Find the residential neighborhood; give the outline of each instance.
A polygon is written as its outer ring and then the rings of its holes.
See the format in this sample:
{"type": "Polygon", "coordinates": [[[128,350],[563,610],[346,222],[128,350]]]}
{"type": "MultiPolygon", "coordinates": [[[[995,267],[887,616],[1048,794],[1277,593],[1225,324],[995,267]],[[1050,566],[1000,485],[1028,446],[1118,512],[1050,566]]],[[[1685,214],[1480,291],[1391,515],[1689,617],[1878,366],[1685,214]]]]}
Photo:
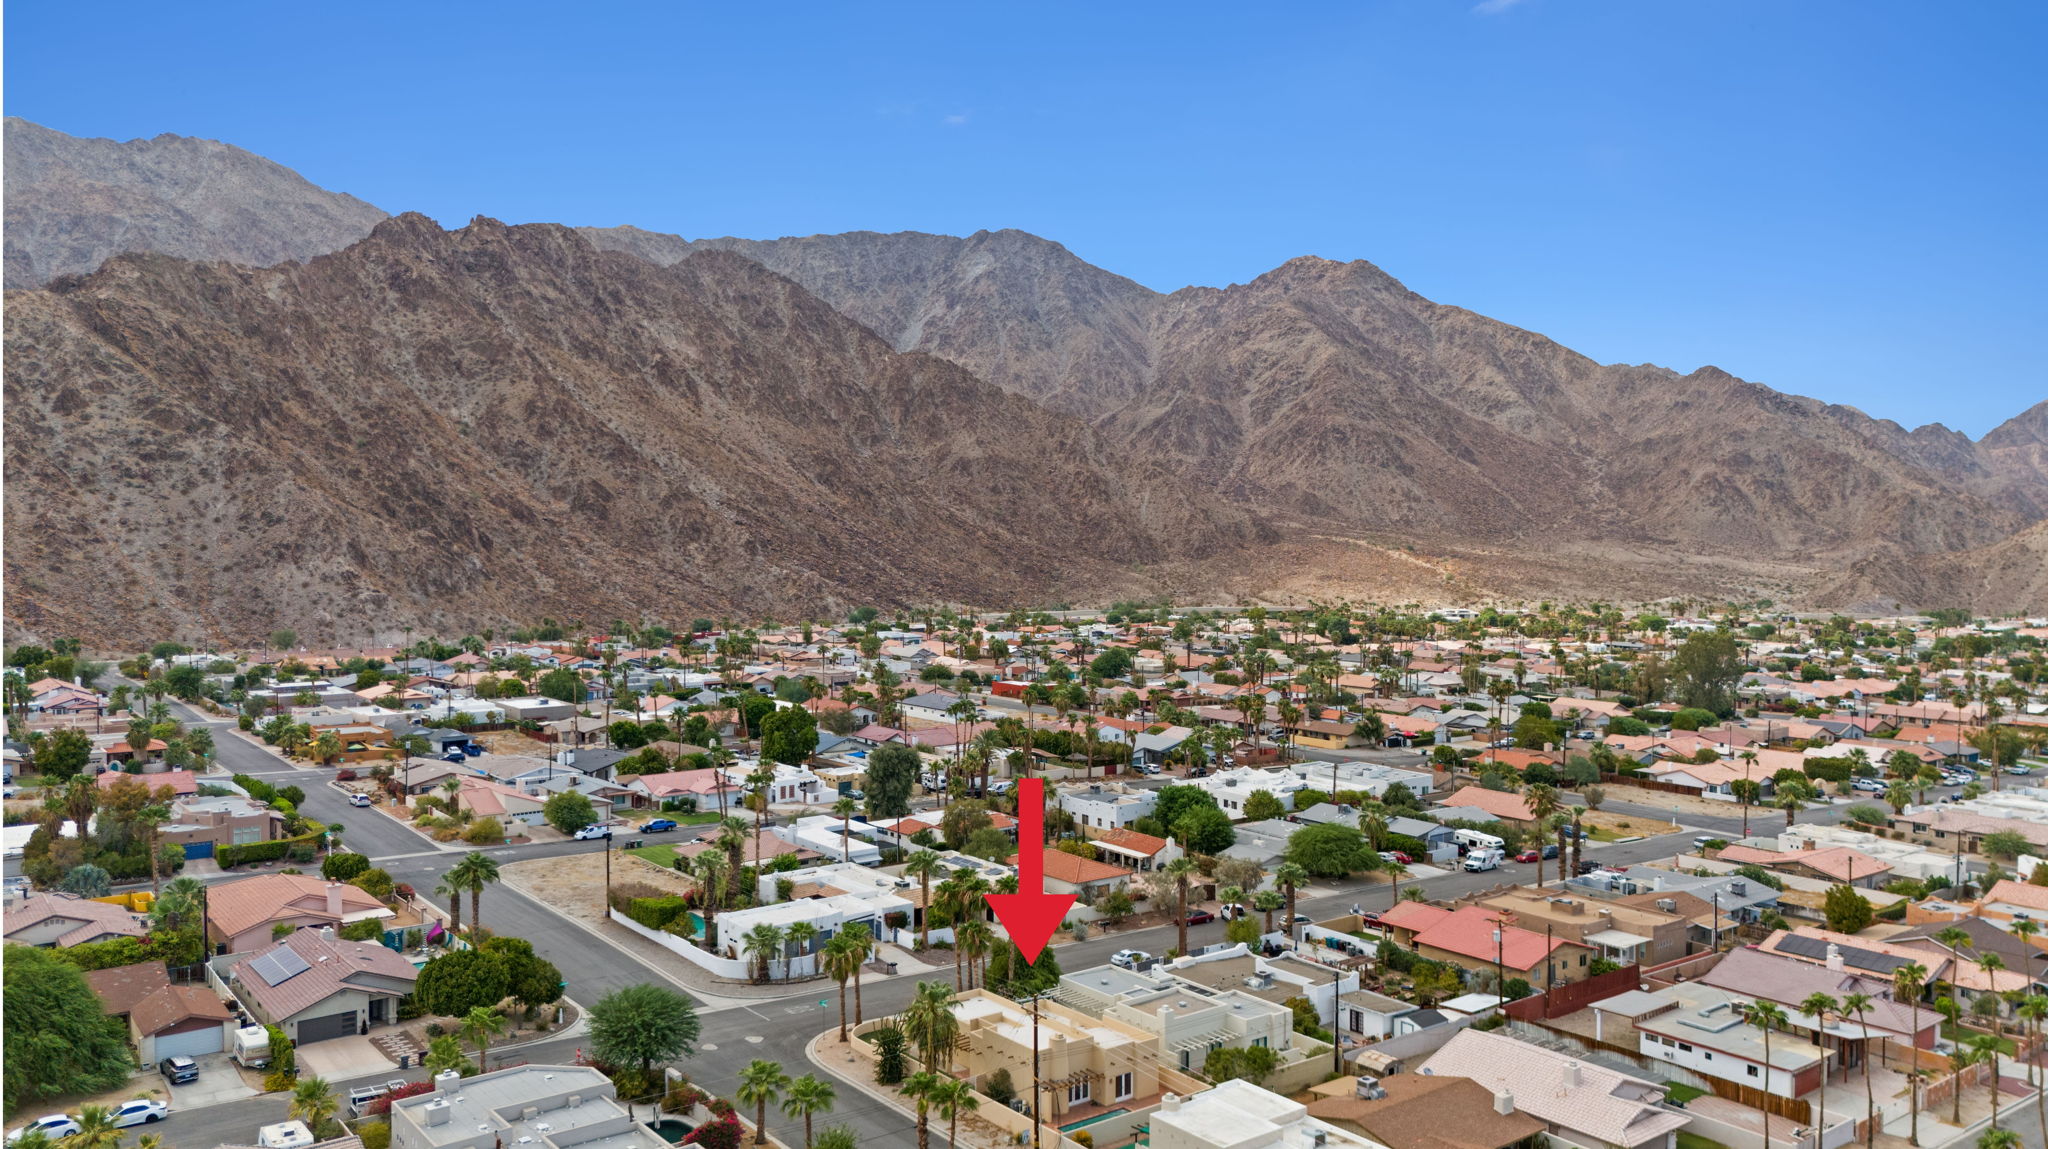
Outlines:
{"type": "Polygon", "coordinates": [[[1148,603],[1091,614],[856,616],[840,624],[563,627],[349,650],[307,650],[288,631],[234,652],[179,643],[99,658],[69,642],[8,652],[6,931],[9,1015],[60,1018],[72,1057],[9,1066],[7,1128],[62,1144],[101,1127],[115,1145],[127,1112],[177,1149],[291,1140],[378,1148],[559,1142],[824,1145],[1289,1146],[1832,1149],[1847,1145],[1975,1145],[1988,1130],[2040,1126],[2048,954],[2048,619],[1798,617],[1761,607],[1179,610],[1148,603]],[[996,907],[1018,892],[1071,899],[1035,961],[996,907]]]}

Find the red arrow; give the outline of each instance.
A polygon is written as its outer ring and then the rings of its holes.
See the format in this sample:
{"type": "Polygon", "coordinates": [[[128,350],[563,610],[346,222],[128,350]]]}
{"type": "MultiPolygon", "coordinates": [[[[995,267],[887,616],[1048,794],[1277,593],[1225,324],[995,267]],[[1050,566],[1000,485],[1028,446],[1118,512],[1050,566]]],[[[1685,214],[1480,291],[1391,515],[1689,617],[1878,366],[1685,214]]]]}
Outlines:
{"type": "Polygon", "coordinates": [[[1027,778],[1019,781],[1017,803],[1019,853],[1017,857],[1018,893],[984,895],[1027,964],[1034,964],[1076,898],[1070,894],[1049,894],[1044,891],[1043,779],[1027,778]]]}

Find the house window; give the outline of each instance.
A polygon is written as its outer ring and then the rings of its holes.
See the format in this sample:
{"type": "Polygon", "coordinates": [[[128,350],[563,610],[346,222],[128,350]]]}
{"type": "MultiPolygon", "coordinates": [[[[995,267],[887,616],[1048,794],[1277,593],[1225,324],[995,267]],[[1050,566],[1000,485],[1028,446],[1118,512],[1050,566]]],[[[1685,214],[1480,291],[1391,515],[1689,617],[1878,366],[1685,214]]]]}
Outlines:
{"type": "Polygon", "coordinates": [[[1084,1080],[1070,1085],[1069,1090],[1069,1105],[1085,1103],[1090,1100],[1091,1090],[1090,1083],[1084,1080]]]}
{"type": "Polygon", "coordinates": [[[1114,1100],[1125,1100],[1134,1096],[1134,1073],[1126,1072],[1116,1075],[1114,1082],[1114,1100]]]}
{"type": "Polygon", "coordinates": [[[1267,1037],[1261,1036],[1254,1039],[1253,1046],[1259,1048],[1263,1048],[1267,1046],[1267,1037]]]}
{"type": "Polygon", "coordinates": [[[1693,1052],[1693,1046],[1687,1043],[1679,1042],[1678,1047],[1681,1051],[1688,1052],[1693,1052]]]}
{"type": "Polygon", "coordinates": [[[1751,1065],[1746,1067],[1747,1076],[1754,1077],[1759,1076],[1759,1071],[1757,1066],[1751,1065]]]}
{"type": "Polygon", "coordinates": [[[1181,1070],[1188,1070],[1191,1066],[1191,1052],[1187,1050],[1182,1050],[1179,1055],[1179,1063],[1181,1070]]]}
{"type": "Polygon", "coordinates": [[[237,827],[232,830],[232,844],[240,845],[264,841],[262,827],[237,827]]]}

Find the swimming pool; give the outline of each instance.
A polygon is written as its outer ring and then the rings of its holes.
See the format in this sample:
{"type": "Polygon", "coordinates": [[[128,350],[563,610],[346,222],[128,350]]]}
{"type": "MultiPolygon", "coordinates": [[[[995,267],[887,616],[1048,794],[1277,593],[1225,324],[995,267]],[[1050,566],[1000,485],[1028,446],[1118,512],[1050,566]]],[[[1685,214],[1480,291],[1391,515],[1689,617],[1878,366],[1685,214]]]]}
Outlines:
{"type": "Polygon", "coordinates": [[[1069,1132],[1128,1113],[1127,1108],[1116,1108],[1060,1127],[1062,1133],[1069,1132]]]}

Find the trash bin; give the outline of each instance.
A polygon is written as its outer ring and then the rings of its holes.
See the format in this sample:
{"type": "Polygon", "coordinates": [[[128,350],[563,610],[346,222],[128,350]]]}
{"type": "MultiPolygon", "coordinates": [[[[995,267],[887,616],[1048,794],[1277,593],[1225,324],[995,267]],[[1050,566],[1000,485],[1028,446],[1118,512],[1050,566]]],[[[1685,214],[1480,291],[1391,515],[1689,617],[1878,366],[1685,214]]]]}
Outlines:
{"type": "Polygon", "coordinates": [[[410,1053],[401,1053],[399,1057],[399,1066],[401,1070],[406,1070],[410,1068],[410,1053]]]}

